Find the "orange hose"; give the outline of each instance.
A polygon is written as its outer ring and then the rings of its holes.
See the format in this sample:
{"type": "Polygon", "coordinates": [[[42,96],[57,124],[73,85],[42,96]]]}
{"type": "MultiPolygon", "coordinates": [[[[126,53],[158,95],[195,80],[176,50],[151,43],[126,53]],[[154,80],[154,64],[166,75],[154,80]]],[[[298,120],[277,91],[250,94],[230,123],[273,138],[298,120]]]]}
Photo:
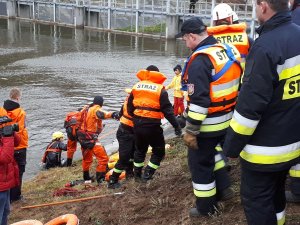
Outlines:
{"type": "Polygon", "coordinates": [[[57,205],[68,203],[78,202],[90,200],[106,197],[118,195],[121,195],[125,193],[123,192],[119,192],[111,194],[96,196],[88,197],[84,198],[68,200],[57,202],[48,203],[35,205],[30,206],[26,206],[20,208],[22,209],[27,209],[43,207],[57,205]]]}

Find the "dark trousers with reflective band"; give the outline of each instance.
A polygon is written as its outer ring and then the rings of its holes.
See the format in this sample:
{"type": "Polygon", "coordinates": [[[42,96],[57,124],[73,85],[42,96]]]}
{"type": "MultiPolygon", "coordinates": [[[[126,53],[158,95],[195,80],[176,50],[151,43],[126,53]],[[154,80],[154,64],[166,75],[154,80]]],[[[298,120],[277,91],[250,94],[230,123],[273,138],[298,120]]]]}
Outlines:
{"type": "Polygon", "coordinates": [[[129,161],[132,159],[133,160],[135,149],[135,144],[133,130],[125,129],[124,129],[123,125],[120,125],[118,129],[116,134],[119,145],[119,159],[115,166],[115,168],[114,172],[116,172],[120,175],[123,170],[131,169],[132,171],[133,166],[133,162],[129,161]]]}
{"type": "Polygon", "coordinates": [[[19,186],[13,187],[15,188],[10,189],[10,199],[11,203],[13,201],[19,200],[21,196],[22,183],[23,173],[25,172],[26,158],[26,153],[27,149],[21,149],[19,150],[15,150],[14,155],[14,157],[18,165],[19,171],[19,179],[20,183],[19,186]]]}
{"type": "Polygon", "coordinates": [[[160,164],[165,155],[165,142],[162,128],[158,125],[154,125],[156,126],[146,127],[134,127],[135,140],[136,144],[136,149],[134,155],[134,163],[136,164],[140,164],[144,162],[148,148],[150,145],[152,148],[152,154],[150,159],[150,165],[149,164],[147,165],[154,169],[157,169],[152,166],[150,166],[152,164],[158,167],[160,164]]]}
{"type": "Polygon", "coordinates": [[[291,192],[295,195],[299,195],[300,197],[300,164],[298,164],[294,166],[290,169],[290,177],[291,182],[290,186],[291,192]]]}
{"type": "Polygon", "coordinates": [[[283,225],[285,221],[285,217],[284,212],[286,204],[285,193],[285,183],[288,171],[270,172],[264,172],[249,170],[248,168],[242,167],[241,184],[241,194],[242,202],[247,220],[248,225],[283,225]]]}
{"type": "Polygon", "coordinates": [[[191,149],[188,149],[188,161],[193,183],[194,188],[194,192],[196,196],[196,206],[199,212],[202,214],[214,213],[217,201],[217,195],[218,191],[222,191],[230,186],[230,181],[227,172],[224,168],[219,169],[215,171],[215,157],[218,153],[215,148],[220,141],[224,137],[222,136],[218,137],[214,137],[208,138],[197,137],[197,140],[199,149],[195,150],[191,149]],[[207,189],[208,184],[213,184],[215,181],[215,186],[210,188],[212,190],[207,189]],[[197,185],[203,189],[197,189],[197,185]]]}

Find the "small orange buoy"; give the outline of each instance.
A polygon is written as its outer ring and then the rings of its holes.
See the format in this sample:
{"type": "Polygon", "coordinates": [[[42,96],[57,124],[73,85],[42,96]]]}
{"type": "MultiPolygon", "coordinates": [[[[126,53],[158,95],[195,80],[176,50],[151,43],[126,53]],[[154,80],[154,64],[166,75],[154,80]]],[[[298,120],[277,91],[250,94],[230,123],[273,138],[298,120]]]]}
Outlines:
{"type": "Polygon", "coordinates": [[[25,220],[23,221],[17,222],[10,225],[43,225],[43,223],[37,220],[25,220]]]}
{"type": "Polygon", "coordinates": [[[79,220],[77,216],[73,214],[66,214],[61,216],[60,216],[46,223],[45,225],[77,225],[79,224],[79,220]]]}

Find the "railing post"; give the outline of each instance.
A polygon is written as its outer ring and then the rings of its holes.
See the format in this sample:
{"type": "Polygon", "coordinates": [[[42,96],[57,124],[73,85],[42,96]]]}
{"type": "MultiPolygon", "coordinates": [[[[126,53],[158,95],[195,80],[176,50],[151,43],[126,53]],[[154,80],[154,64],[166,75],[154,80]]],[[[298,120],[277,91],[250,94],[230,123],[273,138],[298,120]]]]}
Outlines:
{"type": "Polygon", "coordinates": [[[256,12],[255,9],[256,7],[255,0],[252,0],[252,15],[251,28],[251,32],[250,34],[253,39],[254,39],[255,29],[256,12]]]}
{"type": "Polygon", "coordinates": [[[135,32],[138,33],[139,31],[139,0],[136,0],[136,15],[135,28],[135,32]]]}
{"type": "MultiPolygon", "coordinates": [[[[214,7],[215,7],[216,3],[216,1],[214,0],[212,0],[211,13],[211,15],[212,15],[214,7]]],[[[214,17],[211,16],[211,26],[213,26],[213,19],[212,18],[214,17]]]]}
{"type": "Polygon", "coordinates": [[[53,21],[55,24],[56,20],[56,0],[53,0],[53,21]]]}
{"type": "Polygon", "coordinates": [[[107,28],[110,29],[111,29],[111,7],[112,3],[111,5],[111,0],[108,0],[108,24],[107,28]]]}

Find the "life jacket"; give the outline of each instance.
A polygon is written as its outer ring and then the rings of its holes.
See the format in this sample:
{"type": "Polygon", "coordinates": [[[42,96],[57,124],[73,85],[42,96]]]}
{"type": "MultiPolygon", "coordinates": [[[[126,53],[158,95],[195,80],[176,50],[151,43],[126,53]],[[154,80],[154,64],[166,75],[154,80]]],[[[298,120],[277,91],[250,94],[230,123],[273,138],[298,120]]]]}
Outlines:
{"type": "Polygon", "coordinates": [[[141,117],[160,119],[165,118],[160,108],[160,98],[161,92],[164,87],[162,84],[167,79],[162,73],[154,71],[140,70],[137,74],[137,76],[141,81],[134,85],[132,90],[133,98],[133,104],[135,108],[134,115],[141,117]]]}
{"type": "Polygon", "coordinates": [[[19,150],[21,149],[28,148],[28,134],[27,129],[25,123],[26,118],[26,114],[24,110],[21,108],[17,108],[11,111],[6,111],[2,106],[0,109],[0,116],[5,115],[3,116],[7,116],[12,119],[12,122],[6,123],[5,122],[5,126],[10,125],[17,123],[18,123],[19,129],[19,130],[20,131],[16,132],[19,136],[20,137],[20,141],[18,145],[15,148],[15,150],[19,150]]]}
{"type": "Polygon", "coordinates": [[[133,121],[132,117],[128,114],[127,104],[129,95],[125,100],[123,106],[123,113],[120,119],[120,122],[131,127],[133,127],[133,121]]]}
{"type": "Polygon", "coordinates": [[[69,112],[66,116],[64,123],[64,127],[66,130],[67,135],[69,139],[73,141],[77,140],[77,130],[80,128],[84,118],[85,118],[88,110],[88,106],[86,106],[80,111],[69,112]]]}
{"type": "Polygon", "coordinates": [[[221,44],[216,44],[210,45],[203,46],[197,49],[188,59],[184,67],[183,72],[183,80],[188,81],[188,69],[193,60],[200,54],[204,54],[208,56],[213,65],[214,69],[212,76],[212,81],[210,84],[210,94],[211,104],[208,110],[208,114],[219,112],[233,111],[231,109],[235,106],[242,70],[240,64],[240,55],[237,49],[233,45],[221,44]]]}
{"type": "Polygon", "coordinates": [[[111,118],[112,113],[111,112],[107,112],[101,109],[101,106],[97,105],[92,105],[94,106],[89,107],[87,111],[86,116],[83,117],[83,121],[80,127],[77,132],[78,141],[83,149],[92,149],[95,145],[98,139],[98,136],[101,132],[103,128],[102,119],[97,118],[97,111],[99,111],[103,112],[104,118],[104,119],[111,118]]]}
{"type": "MultiPolygon", "coordinates": [[[[50,164],[54,166],[60,166],[61,162],[61,155],[62,149],[59,148],[59,142],[56,140],[54,140],[48,145],[44,154],[42,158],[42,162],[50,164]],[[47,157],[52,153],[54,153],[52,157],[47,157]],[[48,161],[47,159],[48,158],[48,161]]],[[[46,167],[48,167],[47,164],[46,167]]]]}
{"type": "Polygon", "coordinates": [[[231,44],[235,46],[238,50],[241,55],[242,61],[243,64],[245,60],[245,59],[248,54],[250,46],[249,40],[246,31],[247,27],[247,23],[239,23],[241,24],[224,25],[216,26],[207,28],[208,35],[212,35],[221,43],[231,44]]]}

